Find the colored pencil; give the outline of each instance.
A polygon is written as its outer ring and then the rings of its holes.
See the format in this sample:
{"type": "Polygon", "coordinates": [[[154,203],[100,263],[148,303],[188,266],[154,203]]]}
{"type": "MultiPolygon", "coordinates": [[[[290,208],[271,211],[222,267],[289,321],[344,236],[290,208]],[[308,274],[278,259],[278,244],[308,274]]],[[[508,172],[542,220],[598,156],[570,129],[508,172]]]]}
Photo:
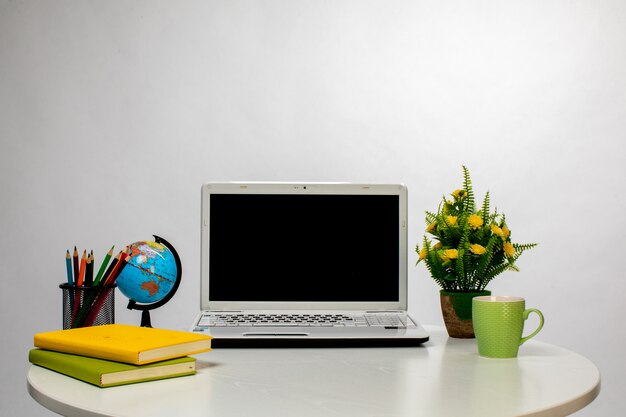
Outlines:
{"type": "Polygon", "coordinates": [[[72,266],[71,256],[68,248],[66,255],[66,261],[67,279],[68,285],[73,285],[72,266]]]}
{"type": "Polygon", "coordinates": [[[94,286],[98,285],[103,276],[106,267],[109,261],[112,256],[114,248],[114,246],[111,247],[111,248],[105,256],[105,257],[103,261],[97,274],[93,284],[94,286]]]}
{"type": "Polygon", "coordinates": [[[94,273],[95,261],[95,257],[92,249],[91,252],[91,257],[90,274],[90,280],[93,285],[94,273]]]}
{"type": "Polygon", "coordinates": [[[84,283],[85,286],[92,286],[93,282],[93,252],[92,252],[88,255],[86,263],[86,269],[84,283]]]}
{"type": "Polygon", "coordinates": [[[74,280],[74,284],[76,284],[76,280],[78,279],[79,271],[79,255],[76,246],[74,247],[73,260],[73,264],[74,280]]]}
{"type": "MultiPolygon", "coordinates": [[[[86,264],[87,260],[86,250],[84,250],[81,260],[79,271],[76,283],[76,287],[82,287],[85,275],[86,264]]],[[[74,323],[76,319],[78,313],[82,302],[85,301],[81,295],[82,291],[77,288],[77,291],[75,297],[75,302],[72,315],[72,323],[74,323]]]]}
{"type": "Polygon", "coordinates": [[[83,284],[85,274],[86,260],[86,251],[85,249],[81,259],[80,267],[77,280],[77,286],[82,286],[83,284]]]}
{"type": "MultiPolygon", "coordinates": [[[[82,286],[83,280],[84,268],[86,260],[85,259],[85,254],[84,254],[79,268],[78,263],[78,252],[75,246],[73,263],[74,261],[74,273],[75,271],[74,280],[74,285],[77,287],[82,286]]],[[[79,309],[81,305],[81,291],[77,289],[74,296],[74,303],[72,309],[72,317],[71,319],[73,324],[79,309]]]]}
{"type": "MultiPolygon", "coordinates": [[[[72,265],[72,258],[68,248],[66,255],[66,263],[67,279],[68,285],[73,286],[74,284],[73,280],[72,265]]],[[[74,306],[75,296],[74,292],[70,287],[69,291],[68,296],[70,310],[73,311],[74,306]]]]}

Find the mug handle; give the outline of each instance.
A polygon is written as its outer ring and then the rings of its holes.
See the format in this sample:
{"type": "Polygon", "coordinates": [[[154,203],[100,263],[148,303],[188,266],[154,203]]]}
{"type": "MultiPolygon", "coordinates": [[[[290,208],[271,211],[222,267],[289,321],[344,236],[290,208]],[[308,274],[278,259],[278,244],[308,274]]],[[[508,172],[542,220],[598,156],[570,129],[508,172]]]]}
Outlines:
{"type": "Polygon", "coordinates": [[[526,320],[532,312],[536,313],[539,317],[540,321],[539,325],[536,330],[529,335],[520,339],[520,344],[521,345],[528,340],[535,336],[542,328],[544,324],[544,319],[543,315],[540,310],[533,308],[529,309],[526,309],[523,313],[523,319],[526,320]]]}

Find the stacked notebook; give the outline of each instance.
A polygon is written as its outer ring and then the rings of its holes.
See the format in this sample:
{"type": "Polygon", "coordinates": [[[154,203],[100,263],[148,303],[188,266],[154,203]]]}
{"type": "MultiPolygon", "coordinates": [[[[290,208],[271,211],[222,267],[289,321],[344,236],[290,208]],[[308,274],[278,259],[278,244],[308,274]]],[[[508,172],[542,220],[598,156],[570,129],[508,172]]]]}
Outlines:
{"type": "Polygon", "coordinates": [[[34,338],[35,349],[29,351],[29,362],[44,367],[101,387],[107,387],[195,374],[195,359],[187,355],[205,352],[211,350],[211,337],[180,331],[150,328],[119,324],[111,324],[48,332],[36,334],[34,338]]]}

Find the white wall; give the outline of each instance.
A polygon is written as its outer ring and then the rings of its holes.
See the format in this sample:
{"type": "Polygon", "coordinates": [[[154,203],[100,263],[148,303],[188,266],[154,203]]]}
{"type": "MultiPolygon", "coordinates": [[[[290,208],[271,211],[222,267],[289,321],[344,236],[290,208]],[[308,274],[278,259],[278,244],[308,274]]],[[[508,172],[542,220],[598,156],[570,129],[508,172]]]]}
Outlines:
{"type": "MultiPolygon", "coordinates": [[[[173,242],[181,255],[184,271],[182,287],[171,302],[152,316],[157,326],[184,328],[198,308],[200,183],[209,180],[275,180],[405,182],[410,189],[410,247],[422,240],[424,209],[435,210],[441,196],[461,185],[461,163],[469,166],[479,198],[489,189],[493,201],[506,215],[517,242],[539,241],[540,246],[520,259],[521,274],[506,273],[490,287],[495,293],[520,295],[545,312],[547,322],[537,339],[566,347],[592,358],[604,375],[601,396],[579,416],[615,416],[625,390],[624,329],[625,178],[626,84],[626,10],[624,1],[595,0],[515,1],[312,1],[275,0],[239,1],[0,1],[0,240],[2,381],[0,415],[50,415],[26,393],[27,354],[34,333],[59,327],[65,250],[77,245],[103,255],[113,243],[120,246],[158,234],[173,242]]],[[[414,268],[410,259],[411,310],[426,323],[441,324],[436,288],[423,267],[414,268]]],[[[138,323],[140,313],[127,311],[119,294],[117,322],[138,323]]]]}

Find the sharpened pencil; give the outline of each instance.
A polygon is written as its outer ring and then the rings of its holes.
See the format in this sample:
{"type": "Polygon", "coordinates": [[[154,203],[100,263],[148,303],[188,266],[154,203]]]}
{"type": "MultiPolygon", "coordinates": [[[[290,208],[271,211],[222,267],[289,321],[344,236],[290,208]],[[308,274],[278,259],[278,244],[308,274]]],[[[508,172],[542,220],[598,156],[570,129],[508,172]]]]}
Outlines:
{"type": "Polygon", "coordinates": [[[86,263],[86,269],[84,283],[85,286],[92,286],[93,282],[93,251],[88,255],[86,263]]]}
{"type": "Polygon", "coordinates": [[[76,246],[74,247],[73,260],[73,264],[74,280],[74,284],[77,285],[77,281],[79,273],[79,256],[78,251],[76,246]]]}
{"type": "Polygon", "coordinates": [[[72,266],[71,256],[68,248],[66,255],[66,261],[67,279],[68,285],[73,285],[72,266]]]}
{"type": "MultiPolygon", "coordinates": [[[[84,295],[82,291],[78,288],[75,296],[75,300],[73,308],[72,319],[72,323],[76,322],[76,318],[80,308],[81,308],[84,300],[84,295]]],[[[79,287],[83,286],[83,281],[84,281],[87,258],[86,250],[84,250],[82,257],[79,271],[77,279],[76,286],[79,287]]]]}
{"type": "Polygon", "coordinates": [[[85,274],[86,260],[86,251],[85,249],[81,259],[80,267],[77,280],[77,286],[82,286],[83,284],[85,274]]]}
{"type": "Polygon", "coordinates": [[[106,267],[109,261],[113,254],[114,247],[113,245],[107,254],[106,254],[94,281],[94,286],[98,285],[103,276],[106,267]]]}
{"type": "MultiPolygon", "coordinates": [[[[72,257],[68,248],[66,255],[66,262],[67,280],[69,287],[74,285],[73,279],[72,264],[72,257]]],[[[68,295],[70,310],[73,311],[75,299],[74,291],[70,287],[68,295]]]]}

